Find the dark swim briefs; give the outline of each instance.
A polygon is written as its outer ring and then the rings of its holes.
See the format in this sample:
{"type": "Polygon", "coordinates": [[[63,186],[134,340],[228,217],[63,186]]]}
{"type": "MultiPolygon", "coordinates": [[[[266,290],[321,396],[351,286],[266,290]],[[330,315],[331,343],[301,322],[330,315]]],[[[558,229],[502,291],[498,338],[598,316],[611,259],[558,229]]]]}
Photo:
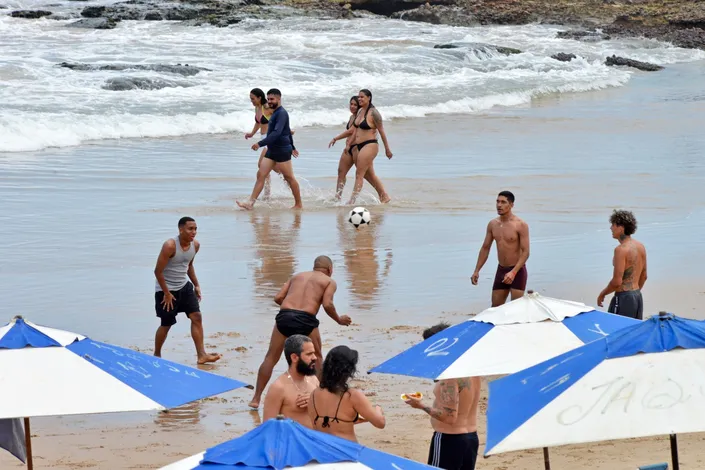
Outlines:
{"type": "Polygon", "coordinates": [[[292,157],[292,150],[268,149],[266,153],[265,152],[265,157],[278,163],[282,163],[290,161],[292,157]]]}
{"type": "Polygon", "coordinates": [[[525,265],[518,271],[511,285],[503,283],[504,276],[515,268],[514,266],[506,267],[499,265],[498,266],[492,290],[506,290],[513,289],[525,291],[528,278],[528,273],[525,265]]]}
{"type": "Polygon", "coordinates": [[[608,313],[612,313],[627,317],[643,320],[643,298],[640,290],[631,290],[633,291],[616,292],[611,301],[608,309],[608,313]]]}
{"type": "Polygon", "coordinates": [[[303,311],[291,309],[281,309],[275,319],[276,326],[279,332],[287,338],[295,334],[300,334],[308,337],[314,329],[318,328],[320,322],[316,317],[316,316],[303,311]]]}
{"type": "Polygon", "coordinates": [[[195,292],[193,284],[189,281],[185,286],[176,291],[170,291],[174,297],[173,310],[166,310],[162,304],[164,297],[164,292],[160,291],[155,292],[155,306],[156,314],[161,320],[161,326],[169,327],[177,323],[176,318],[178,313],[184,312],[188,318],[193,313],[200,312],[199,302],[195,292]]]}

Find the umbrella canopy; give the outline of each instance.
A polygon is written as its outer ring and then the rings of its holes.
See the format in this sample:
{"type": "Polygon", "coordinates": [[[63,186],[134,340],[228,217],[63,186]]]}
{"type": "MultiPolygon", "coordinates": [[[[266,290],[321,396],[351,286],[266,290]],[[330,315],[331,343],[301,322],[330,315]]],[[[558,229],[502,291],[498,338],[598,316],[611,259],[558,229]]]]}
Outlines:
{"type": "Polygon", "coordinates": [[[309,429],[291,420],[281,416],[276,419],[272,419],[240,437],[213,447],[203,453],[195,455],[162,468],[162,470],[215,470],[233,468],[239,470],[301,468],[321,470],[343,469],[348,470],[368,469],[411,470],[429,469],[433,467],[389,454],[371,449],[351,441],[309,429]]]}
{"type": "Polygon", "coordinates": [[[78,334],[37,325],[16,316],[10,323],[0,329],[0,388],[3,398],[0,402],[0,418],[11,418],[169,409],[196,400],[245,386],[242,382],[182,365],[145,354],[93,340],[78,334]]]}
{"type": "Polygon", "coordinates": [[[488,431],[485,455],[530,448],[667,434],[705,431],[705,323],[665,314],[648,320],[512,375],[490,383],[488,414],[488,431]]]}
{"type": "Polygon", "coordinates": [[[466,377],[510,374],[605,336],[628,326],[641,323],[637,320],[599,311],[581,303],[545,297],[535,293],[529,294],[501,306],[485,310],[468,321],[448,328],[403,352],[369,371],[374,372],[405,375],[437,380],[466,377]]]}

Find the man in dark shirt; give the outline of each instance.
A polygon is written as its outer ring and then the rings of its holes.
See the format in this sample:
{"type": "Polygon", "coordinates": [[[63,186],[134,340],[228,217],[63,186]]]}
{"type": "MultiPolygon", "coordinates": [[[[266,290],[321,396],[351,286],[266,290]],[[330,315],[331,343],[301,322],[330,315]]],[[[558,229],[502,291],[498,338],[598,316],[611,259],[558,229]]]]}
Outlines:
{"type": "Polygon", "coordinates": [[[244,202],[236,201],[238,206],[250,211],[263,189],[266,178],[277,163],[283,177],[290,187],[295,201],[293,209],[302,209],[302,205],[299,185],[294,175],[291,156],[299,156],[294,146],[289,123],[289,116],[287,112],[281,105],[281,92],[274,88],[267,91],[267,101],[269,108],[274,110],[269,120],[267,136],[252,146],[252,150],[256,151],[261,147],[267,146],[267,151],[257,174],[256,182],[249,200],[244,202]]]}

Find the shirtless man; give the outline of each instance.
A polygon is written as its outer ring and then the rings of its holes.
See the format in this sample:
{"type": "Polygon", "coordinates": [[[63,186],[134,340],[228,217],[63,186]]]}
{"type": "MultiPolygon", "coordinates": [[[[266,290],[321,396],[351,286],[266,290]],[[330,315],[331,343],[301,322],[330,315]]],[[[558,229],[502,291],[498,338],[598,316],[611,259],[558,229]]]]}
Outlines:
{"type": "Polygon", "coordinates": [[[316,317],[321,305],[330,317],[339,325],[346,326],[351,324],[351,319],[346,315],[339,316],[334,305],[333,298],[337,288],[337,283],[332,279],[333,267],[331,259],[326,256],[318,256],[314,262],[313,271],[305,272],[296,274],[285,283],[273,300],[282,307],[276,317],[268,351],[259,369],[254,397],[248,405],[252,408],[258,408],[263,391],[271,377],[274,367],[282,355],[286,338],[296,334],[307,336],[311,339],[315,348],[315,355],[319,364],[323,364],[321,341],[320,333],[318,329],[319,321],[316,317]]]}
{"type": "MultiPolygon", "coordinates": [[[[432,406],[427,405],[420,399],[410,398],[405,402],[413,408],[424,410],[431,418],[431,422],[434,432],[431,442],[428,460],[428,465],[448,470],[474,470],[478,454],[479,442],[477,431],[477,415],[481,383],[480,377],[441,380],[434,387],[434,401],[432,406]]],[[[423,331],[424,340],[449,327],[448,323],[441,323],[423,331]]]]}
{"type": "Polygon", "coordinates": [[[210,354],[205,351],[203,326],[199,303],[201,299],[201,290],[193,264],[194,259],[200,248],[200,243],[196,241],[197,225],[194,219],[190,217],[182,217],[178,223],[179,235],[164,242],[159,255],[154,272],[156,278],[155,293],[155,304],[156,314],[161,320],[155,336],[155,346],[154,355],[161,358],[162,348],[170,329],[176,322],[176,318],[179,312],[184,312],[191,322],[191,334],[196,348],[198,365],[219,360],[221,356],[217,354],[210,354]]]}
{"type": "Polygon", "coordinates": [[[496,206],[499,217],[490,221],[487,227],[486,236],[479,253],[476,267],[471,279],[472,285],[477,285],[480,271],[488,259],[491,248],[492,242],[496,241],[499,262],[492,290],[492,307],[496,307],[505,303],[510,292],[512,301],[524,296],[528,275],[525,264],[529,257],[530,251],[529,231],[528,224],[513,214],[512,210],[514,206],[515,196],[509,191],[501,191],[497,197],[496,206]]]}
{"type": "Polygon", "coordinates": [[[297,334],[287,338],[284,344],[284,354],[289,367],[271,386],[265,396],[264,404],[263,421],[283,415],[307,427],[312,428],[312,424],[307,410],[310,393],[318,387],[319,381],[315,376],[317,364],[314,345],[310,338],[297,334]]]}
{"type": "Polygon", "coordinates": [[[643,300],[641,292],[647,278],[647,257],[644,245],[630,236],[637,230],[637,222],[632,212],[621,210],[614,210],[610,218],[612,237],[618,240],[620,244],[614,249],[613,264],[613,276],[609,283],[600,293],[597,300],[598,306],[603,307],[604,297],[615,291],[607,312],[643,320],[643,300]]]}

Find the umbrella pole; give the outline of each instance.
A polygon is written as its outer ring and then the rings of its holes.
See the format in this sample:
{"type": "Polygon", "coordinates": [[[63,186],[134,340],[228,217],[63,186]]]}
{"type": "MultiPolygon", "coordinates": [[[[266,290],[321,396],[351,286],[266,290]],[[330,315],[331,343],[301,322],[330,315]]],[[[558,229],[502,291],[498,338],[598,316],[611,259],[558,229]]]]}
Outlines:
{"type": "Polygon", "coordinates": [[[30,418],[24,417],[25,438],[26,450],[27,466],[28,470],[33,470],[33,463],[31,443],[30,418]]]}
{"type": "Polygon", "coordinates": [[[549,451],[547,447],[545,447],[543,448],[543,452],[544,460],[545,470],[551,470],[549,454],[549,451]]]}
{"type": "Polygon", "coordinates": [[[677,438],[676,434],[671,434],[670,437],[672,462],[673,470],[679,470],[679,463],[677,443],[677,438]]]}

